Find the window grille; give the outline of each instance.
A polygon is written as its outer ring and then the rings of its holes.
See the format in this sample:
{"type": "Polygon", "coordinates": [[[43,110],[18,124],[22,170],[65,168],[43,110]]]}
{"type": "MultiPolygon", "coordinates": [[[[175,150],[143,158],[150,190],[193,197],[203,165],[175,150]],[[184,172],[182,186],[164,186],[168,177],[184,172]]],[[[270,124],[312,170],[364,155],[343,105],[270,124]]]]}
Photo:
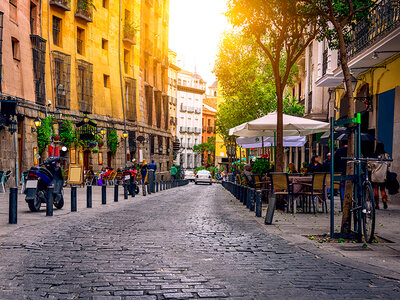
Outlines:
{"type": "Polygon", "coordinates": [[[81,60],[76,60],[77,76],[77,95],[79,106],[80,111],[87,113],[92,113],[93,95],[93,65],[85,61],[81,60]]]}
{"type": "Polygon", "coordinates": [[[55,103],[57,107],[66,108],[70,108],[70,71],[71,57],[68,55],[57,51],[53,51],[53,80],[54,92],[56,99],[56,103],[55,103]]]}
{"type": "Polygon", "coordinates": [[[136,80],[131,78],[125,78],[125,91],[126,115],[127,119],[131,121],[135,121],[136,119],[136,80]]]}
{"type": "Polygon", "coordinates": [[[33,56],[33,65],[34,77],[35,93],[36,103],[38,104],[45,105],[46,100],[45,85],[45,60],[46,44],[46,40],[45,40],[39,36],[35,35],[31,35],[32,50],[33,56]]]}
{"type": "Polygon", "coordinates": [[[146,105],[148,120],[148,125],[152,125],[153,123],[153,100],[154,94],[153,87],[149,86],[147,86],[145,87],[146,105]]]}
{"type": "Polygon", "coordinates": [[[168,103],[168,96],[164,95],[163,98],[163,107],[164,123],[164,129],[168,129],[169,112],[168,103]]]}
{"type": "Polygon", "coordinates": [[[53,17],[53,44],[60,46],[61,32],[61,19],[54,16],[53,17]]]}
{"type": "Polygon", "coordinates": [[[161,128],[161,106],[162,96],[161,91],[155,91],[154,94],[155,94],[155,98],[156,112],[155,110],[156,116],[156,123],[158,128],[161,128]]]}

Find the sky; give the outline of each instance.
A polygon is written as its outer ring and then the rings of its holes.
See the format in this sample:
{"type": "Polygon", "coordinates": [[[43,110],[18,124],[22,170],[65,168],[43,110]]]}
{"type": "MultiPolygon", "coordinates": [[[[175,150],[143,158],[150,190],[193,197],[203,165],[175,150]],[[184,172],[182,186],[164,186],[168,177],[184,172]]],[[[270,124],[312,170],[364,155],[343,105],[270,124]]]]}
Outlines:
{"type": "Polygon", "coordinates": [[[178,57],[181,61],[178,65],[188,71],[194,72],[196,68],[198,74],[202,76],[209,86],[214,82],[215,77],[212,71],[222,33],[230,27],[224,15],[226,11],[226,0],[170,0],[170,7],[169,14],[170,18],[169,27],[169,48],[177,53],[178,57]]]}

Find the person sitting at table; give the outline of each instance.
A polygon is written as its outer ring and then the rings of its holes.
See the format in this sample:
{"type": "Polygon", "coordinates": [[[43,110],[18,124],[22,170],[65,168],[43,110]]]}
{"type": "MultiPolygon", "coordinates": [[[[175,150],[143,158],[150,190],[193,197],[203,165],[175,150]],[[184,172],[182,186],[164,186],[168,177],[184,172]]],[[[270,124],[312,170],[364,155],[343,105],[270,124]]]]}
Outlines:
{"type": "Polygon", "coordinates": [[[289,163],[287,169],[287,173],[291,174],[295,174],[298,173],[294,164],[295,163],[289,163]]]}
{"type": "Polygon", "coordinates": [[[307,169],[307,173],[312,174],[312,173],[323,172],[323,167],[321,163],[319,163],[319,157],[318,155],[314,155],[311,159],[311,161],[307,169]]]}
{"type": "Polygon", "coordinates": [[[252,168],[250,164],[246,164],[244,167],[244,172],[243,170],[242,175],[245,181],[247,186],[254,188],[255,186],[255,182],[251,172],[252,168]]]}

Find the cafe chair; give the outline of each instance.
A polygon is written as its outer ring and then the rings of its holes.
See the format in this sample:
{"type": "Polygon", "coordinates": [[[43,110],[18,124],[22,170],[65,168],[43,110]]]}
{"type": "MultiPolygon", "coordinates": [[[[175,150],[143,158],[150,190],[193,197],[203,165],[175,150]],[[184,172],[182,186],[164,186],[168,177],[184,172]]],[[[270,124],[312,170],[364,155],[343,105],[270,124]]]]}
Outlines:
{"type": "Polygon", "coordinates": [[[316,199],[320,199],[322,202],[323,208],[327,214],[326,191],[326,173],[313,173],[312,176],[312,182],[310,186],[309,184],[310,190],[301,193],[305,196],[311,201],[313,208],[314,215],[316,212],[316,199]]]}
{"type": "Polygon", "coordinates": [[[283,173],[273,172],[274,173],[270,173],[271,181],[271,194],[273,194],[277,197],[285,197],[287,200],[286,204],[287,206],[287,212],[289,212],[290,207],[291,207],[293,211],[293,194],[291,190],[291,186],[289,182],[289,177],[287,173],[283,173]]]}

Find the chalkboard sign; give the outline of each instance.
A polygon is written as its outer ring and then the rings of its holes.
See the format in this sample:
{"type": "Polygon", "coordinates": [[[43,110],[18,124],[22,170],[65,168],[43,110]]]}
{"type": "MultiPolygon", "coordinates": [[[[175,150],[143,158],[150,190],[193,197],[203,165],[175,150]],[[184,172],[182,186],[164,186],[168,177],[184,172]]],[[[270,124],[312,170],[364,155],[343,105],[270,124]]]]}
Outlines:
{"type": "Polygon", "coordinates": [[[269,200],[267,211],[265,219],[265,224],[270,225],[272,224],[274,212],[276,207],[276,203],[277,201],[276,196],[271,196],[269,200]]]}
{"type": "Polygon", "coordinates": [[[83,165],[75,164],[76,165],[72,164],[69,165],[68,178],[68,184],[77,185],[79,185],[83,183],[83,165]]]}

